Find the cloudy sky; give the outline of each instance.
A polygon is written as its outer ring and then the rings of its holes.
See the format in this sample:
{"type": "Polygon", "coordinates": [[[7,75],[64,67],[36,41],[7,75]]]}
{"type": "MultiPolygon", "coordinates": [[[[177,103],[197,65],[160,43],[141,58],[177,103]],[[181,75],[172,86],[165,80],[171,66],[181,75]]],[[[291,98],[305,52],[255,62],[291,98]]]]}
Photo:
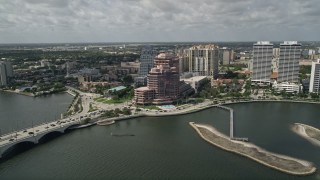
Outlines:
{"type": "Polygon", "coordinates": [[[122,42],[187,41],[228,41],[283,40],[320,40],[320,0],[0,0],[0,43],[29,43],[62,42],[122,42]]]}

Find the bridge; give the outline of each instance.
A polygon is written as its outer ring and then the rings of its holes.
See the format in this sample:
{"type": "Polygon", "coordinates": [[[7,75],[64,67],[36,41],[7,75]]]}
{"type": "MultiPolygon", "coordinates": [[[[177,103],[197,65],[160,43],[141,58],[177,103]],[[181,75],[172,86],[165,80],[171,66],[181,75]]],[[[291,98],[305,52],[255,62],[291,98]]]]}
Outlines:
{"type": "Polygon", "coordinates": [[[95,118],[99,116],[99,113],[88,113],[91,98],[86,97],[86,94],[71,87],[67,87],[68,89],[68,94],[75,95],[74,91],[79,93],[82,101],[83,111],[70,117],[61,119],[55,120],[51,122],[41,124],[31,127],[17,131],[6,134],[0,136],[0,158],[11,148],[19,144],[23,143],[27,143],[38,144],[41,139],[50,134],[57,133],[63,133],[69,128],[81,124],[81,121],[88,117],[95,118]]]}
{"type": "Polygon", "coordinates": [[[230,112],[230,123],[229,136],[231,140],[244,141],[248,141],[248,138],[246,138],[234,137],[234,110],[232,108],[224,106],[219,106],[221,105],[217,106],[216,107],[226,110],[230,112]]]}

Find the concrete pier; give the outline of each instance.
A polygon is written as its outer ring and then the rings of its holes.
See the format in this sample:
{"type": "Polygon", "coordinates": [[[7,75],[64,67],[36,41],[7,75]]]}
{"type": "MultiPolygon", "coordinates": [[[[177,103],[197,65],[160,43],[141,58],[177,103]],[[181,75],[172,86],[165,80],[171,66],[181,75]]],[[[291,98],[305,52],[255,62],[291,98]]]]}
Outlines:
{"type": "Polygon", "coordinates": [[[230,112],[230,121],[229,138],[232,140],[240,141],[244,141],[246,142],[250,140],[248,138],[234,137],[234,110],[232,108],[224,106],[217,106],[215,107],[221,108],[230,112]]]}

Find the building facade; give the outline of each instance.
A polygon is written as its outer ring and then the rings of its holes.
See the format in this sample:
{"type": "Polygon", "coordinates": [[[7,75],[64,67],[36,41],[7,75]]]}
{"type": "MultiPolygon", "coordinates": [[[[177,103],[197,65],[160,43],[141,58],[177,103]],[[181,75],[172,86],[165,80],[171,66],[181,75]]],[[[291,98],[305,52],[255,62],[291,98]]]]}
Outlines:
{"type": "Polygon", "coordinates": [[[232,49],[225,47],[224,47],[220,49],[221,61],[223,65],[229,65],[231,61],[235,60],[234,59],[234,51],[232,49]]]}
{"type": "Polygon", "coordinates": [[[270,79],[272,72],[272,68],[273,48],[273,44],[272,44],[268,41],[260,41],[253,45],[253,52],[252,71],[251,82],[262,83],[270,83],[270,79]]]}
{"type": "Polygon", "coordinates": [[[187,54],[188,52],[188,57],[189,61],[188,66],[189,64],[189,72],[195,73],[199,73],[200,76],[212,76],[213,78],[217,78],[218,74],[219,57],[219,47],[215,45],[201,45],[197,46],[194,46],[188,49],[187,54]]]}
{"type": "Polygon", "coordinates": [[[0,61],[0,86],[4,86],[7,85],[11,77],[12,78],[13,76],[13,68],[11,62],[7,61],[0,61]]]}
{"type": "Polygon", "coordinates": [[[316,60],[318,61],[312,62],[311,75],[310,79],[309,92],[312,93],[319,93],[320,85],[320,59],[316,60]]]}
{"type": "Polygon", "coordinates": [[[284,91],[288,93],[297,93],[302,92],[303,88],[302,84],[292,83],[286,82],[278,83],[275,81],[272,86],[276,92],[280,93],[280,92],[284,91]]]}
{"type": "Polygon", "coordinates": [[[149,104],[151,103],[156,104],[167,104],[171,103],[179,98],[179,70],[178,72],[179,63],[178,59],[174,55],[162,53],[155,57],[154,62],[155,67],[151,69],[147,77],[147,87],[142,87],[135,89],[135,104],[149,104]]]}
{"type": "Polygon", "coordinates": [[[149,72],[154,66],[154,59],[157,55],[157,51],[152,48],[152,47],[149,46],[144,48],[143,47],[140,58],[140,63],[139,76],[147,76],[149,72]]]}
{"type": "Polygon", "coordinates": [[[4,64],[0,62],[0,86],[6,86],[7,84],[7,75],[6,71],[5,64],[4,64]]]}
{"type": "Polygon", "coordinates": [[[280,44],[280,53],[279,62],[278,77],[277,81],[280,82],[290,82],[297,83],[299,80],[299,61],[301,57],[301,44],[296,41],[285,41],[284,43],[280,44]]]}

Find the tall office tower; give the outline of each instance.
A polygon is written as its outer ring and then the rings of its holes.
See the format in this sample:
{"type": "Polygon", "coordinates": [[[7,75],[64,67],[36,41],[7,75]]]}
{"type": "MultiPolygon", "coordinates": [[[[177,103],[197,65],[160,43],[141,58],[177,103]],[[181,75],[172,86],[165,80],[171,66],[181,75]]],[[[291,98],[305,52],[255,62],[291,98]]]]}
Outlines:
{"type": "Polygon", "coordinates": [[[270,79],[272,71],[271,64],[272,66],[273,48],[273,44],[272,44],[268,41],[260,41],[253,45],[253,64],[251,81],[253,82],[260,83],[270,83],[270,79]]]}
{"type": "Polygon", "coordinates": [[[297,83],[299,80],[299,61],[301,57],[301,44],[296,41],[285,41],[284,43],[280,44],[280,53],[279,62],[278,77],[277,81],[280,82],[286,82],[297,83]]]}
{"type": "Polygon", "coordinates": [[[201,45],[197,46],[194,46],[190,48],[188,54],[189,52],[188,58],[189,56],[189,72],[195,73],[199,73],[200,76],[213,76],[213,78],[217,78],[218,74],[219,56],[219,47],[215,45],[201,45]]]}
{"type": "Polygon", "coordinates": [[[320,85],[320,59],[316,60],[318,61],[312,62],[311,74],[310,81],[309,92],[319,93],[320,85]]]}
{"type": "Polygon", "coordinates": [[[7,77],[13,77],[13,70],[12,63],[8,61],[3,61],[1,62],[5,64],[5,65],[7,77]]]}
{"type": "Polygon", "coordinates": [[[141,63],[140,64],[139,76],[147,76],[149,71],[154,67],[154,59],[157,54],[157,51],[152,48],[151,46],[148,46],[143,48],[141,53],[140,60],[141,63]]]}
{"type": "Polygon", "coordinates": [[[3,86],[7,85],[7,78],[6,67],[4,63],[0,62],[0,86],[3,86]]]}

